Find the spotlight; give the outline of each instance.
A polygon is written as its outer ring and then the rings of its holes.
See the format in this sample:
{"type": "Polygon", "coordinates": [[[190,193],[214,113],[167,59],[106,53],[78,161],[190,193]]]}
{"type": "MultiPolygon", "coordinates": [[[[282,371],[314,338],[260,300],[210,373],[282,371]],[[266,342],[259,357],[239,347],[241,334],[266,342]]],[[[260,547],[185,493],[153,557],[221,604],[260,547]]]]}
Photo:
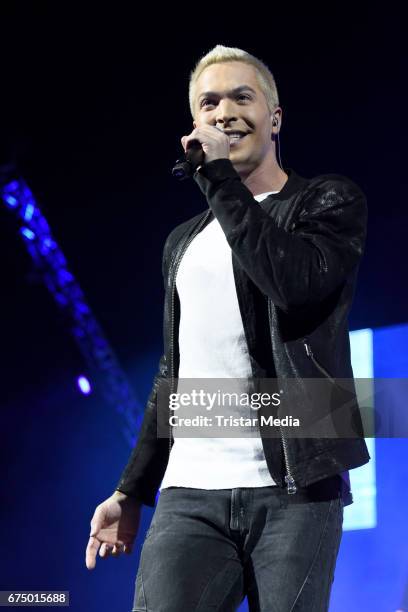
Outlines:
{"type": "Polygon", "coordinates": [[[29,229],[24,227],[20,229],[22,235],[29,240],[34,240],[35,236],[34,232],[33,232],[29,229]]]}
{"type": "Polygon", "coordinates": [[[89,380],[84,376],[79,376],[77,380],[77,384],[80,391],[85,395],[89,395],[91,391],[91,386],[89,380]]]}

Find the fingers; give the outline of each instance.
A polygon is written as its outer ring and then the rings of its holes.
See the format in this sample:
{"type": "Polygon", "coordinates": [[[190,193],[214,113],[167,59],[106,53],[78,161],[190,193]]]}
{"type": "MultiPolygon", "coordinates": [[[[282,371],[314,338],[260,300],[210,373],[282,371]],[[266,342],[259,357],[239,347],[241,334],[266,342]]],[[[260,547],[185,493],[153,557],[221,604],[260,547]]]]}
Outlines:
{"type": "Polygon", "coordinates": [[[91,570],[95,568],[96,562],[96,557],[99,548],[99,556],[102,558],[107,558],[114,547],[105,543],[100,544],[100,543],[93,535],[89,539],[88,545],[86,551],[86,558],[85,560],[87,568],[91,570]]]}
{"type": "Polygon", "coordinates": [[[96,536],[102,528],[103,519],[102,514],[99,510],[99,508],[97,508],[93,517],[90,524],[91,528],[90,535],[88,543],[86,550],[85,562],[88,569],[94,569],[96,562],[96,556],[100,543],[96,536]]]}
{"type": "Polygon", "coordinates": [[[106,558],[110,556],[118,557],[122,552],[129,555],[132,551],[131,545],[122,543],[119,543],[113,546],[106,543],[100,544],[99,540],[92,535],[89,539],[88,545],[86,551],[86,567],[90,570],[94,569],[96,564],[96,557],[99,548],[99,556],[102,558],[106,558]]]}
{"type": "Polygon", "coordinates": [[[86,567],[91,570],[95,568],[96,562],[96,556],[100,543],[93,535],[89,539],[88,544],[86,550],[86,557],[85,561],[86,563],[86,567]]]}
{"type": "Polygon", "coordinates": [[[132,548],[130,544],[126,544],[122,542],[119,542],[114,545],[108,553],[108,555],[110,551],[111,556],[118,556],[122,553],[131,554],[132,550],[132,548]]]}
{"type": "Polygon", "coordinates": [[[128,544],[124,544],[123,542],[119,542],[113,545],[106,542],[101,544],[99,551],[99,556],[102,558],[106,558],[110,556],[117,557],[122,553],[131,554],[133,548],[128,544]]]}
{"type": "Polygon", "coordinates": [[[181,138],[181,142],[182,146],[185,151],[190,140],[197,140],[201,143],[209,137],[221,142],[221,140],[226,138],[229,145],[229,139],[225,135],[221,129],[214,126],[203,124],[205,125],[196,128],[188,135],[186,135],[181,138]]]}
{"type": "Polygon", "coordinates": [[[113,546],[111,553],[112,556],[119,556],[120,554],[126,552],[124,553],[130,554],[131,550],[131,549],[130,545],[127,545],[121,542],[119,542],[113,546]]]}
{"type": "Polygon", "coordinates": [[[103,542],[99,550],[99,555],[101,558],[105,558],[108,557],[112,549],[112,545],[110,545],[105,542],[103,542]]]}

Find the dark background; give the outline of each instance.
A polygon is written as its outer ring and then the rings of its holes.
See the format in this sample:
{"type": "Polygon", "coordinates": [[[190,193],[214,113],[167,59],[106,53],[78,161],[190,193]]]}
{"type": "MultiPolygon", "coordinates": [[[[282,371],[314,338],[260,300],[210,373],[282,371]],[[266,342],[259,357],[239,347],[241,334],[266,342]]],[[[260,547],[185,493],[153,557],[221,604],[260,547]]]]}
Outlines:
{"type": "MultiPolygon", "coordinates": [[[[158,5],[147,10],[132,3],[109,5],[2,2],[0,13],[1,91],[1,133],[0,164],[14,157],[21,172],[32,189],[73,272],[142,402],[146,397],[161,349],[163,288],[161,274],[162,246],[171,229],[208,206],[194,182],[176,183],[169,170],[182,151],[179,138],[193,129],[188,104],[188,77],[197,60],[217,43],[243,48],[266,62],[275,76],[284,118],[280,134],[282,163],[306,178],[331,171],[351,177],[367,195],[369,210],[368,239],[349,329],[390,325],[407,322],[407,235],[406,174],[401,155],[405,114],[406,49],[403,45],[402,16],[388,5],[345,3],[306,7],[221,3],[169,6],[165,13],[158,5]]],[[[87,527],[94,506],[111,492],[129,452],[120,438],[120,420],[112,409],[77,395],[73,378],[84,369],[82,359],[48,291],[35,276],[12,213],[0,206],[1,313],[1,400],[3,408],[3,492],[24,515],[24,499],[59,486],[70,491],[70,507],[77,512],[82,538],[77,554],[86,543],[87,527]],[[35,478],[26,463],[37,459],[35,478]],[[81,483],[73,483],[73,470],[81,483]]],[[[34,536],[30,530],[21,550],[33,546],[34,536]]],[[[16,575],[15,587],[22,586],[16,575]]]]}

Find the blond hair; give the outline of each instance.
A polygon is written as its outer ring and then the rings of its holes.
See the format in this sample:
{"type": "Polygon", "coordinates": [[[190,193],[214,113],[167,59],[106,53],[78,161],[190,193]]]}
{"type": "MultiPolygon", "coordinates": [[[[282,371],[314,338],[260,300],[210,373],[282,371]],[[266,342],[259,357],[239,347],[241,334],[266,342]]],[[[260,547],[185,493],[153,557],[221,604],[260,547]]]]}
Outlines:
{"type": "Polygon", "coordinates": [[[222,62],[239,61],[244,62],[254,67],[259,85],[265,96],[268,108],[271,114],[279,104],[278,93],[274,77],[268,67],[260,60],[251,54],[239,48],[217,45],[200,59],[191,73],[189,83],[189,97],[190,111],[194,119],[195,87],[198,78],[205,68],[213,64],[222,62]]]}

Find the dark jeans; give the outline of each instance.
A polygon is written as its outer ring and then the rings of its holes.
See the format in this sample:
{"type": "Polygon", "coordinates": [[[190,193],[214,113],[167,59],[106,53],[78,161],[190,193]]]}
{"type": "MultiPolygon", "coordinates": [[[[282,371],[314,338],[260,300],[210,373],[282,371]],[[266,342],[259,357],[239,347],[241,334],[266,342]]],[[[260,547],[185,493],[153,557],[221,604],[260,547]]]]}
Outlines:
{"type": "Polygon", "coordinates": [[[322,612],[328,610],[330,594],[342,532],[343,514],[343,502],[339,494],[325,491],[313,485],[292,495],[276,486],[214,490],[178,487],[172,487],[162,490],[142,549],[137,576],[133,612],[231,612],[236,610],[247,594],[250,612],[322,612]]]}

